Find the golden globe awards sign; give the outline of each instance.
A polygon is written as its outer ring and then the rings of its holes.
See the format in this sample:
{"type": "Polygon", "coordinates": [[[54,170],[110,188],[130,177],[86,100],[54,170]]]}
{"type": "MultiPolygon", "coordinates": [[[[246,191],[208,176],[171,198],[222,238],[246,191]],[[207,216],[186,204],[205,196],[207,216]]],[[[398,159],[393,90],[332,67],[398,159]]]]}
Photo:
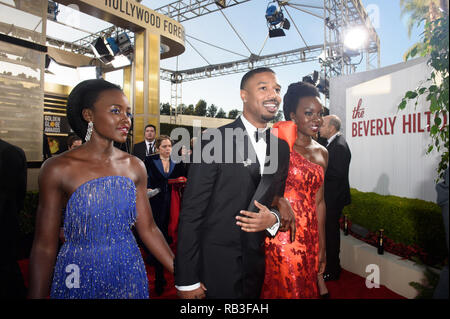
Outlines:
{"type": "MultiPolygon", "coordinates": [[[[346,138],[352,153],[349,178],[351,186],[361,191],[412,198],[416,198],[436,202],[435,181],[437,175],[436,170],[440,156],[435,152],[427,155],[426,151],[431,140],[429,133],[431,124],[434,120],[428,110],[429,103],[420,97],[417,107],[412,102],[405,110],[399,111],[397,107],[406,92],[415,88],[426,80],[431,72],[425,62],[404,69],[357,85],[347,89],[346,94],[346,138]]],[[[442,118],[442,126],[447,125],[448,118],[442,118]]]]}

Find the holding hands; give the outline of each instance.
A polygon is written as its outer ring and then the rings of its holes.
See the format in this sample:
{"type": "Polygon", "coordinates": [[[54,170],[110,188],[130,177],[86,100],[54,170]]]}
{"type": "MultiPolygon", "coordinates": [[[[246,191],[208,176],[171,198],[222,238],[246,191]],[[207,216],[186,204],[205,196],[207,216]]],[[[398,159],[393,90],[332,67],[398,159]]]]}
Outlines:
{"type": "MultiPolygon", "coordinates": [[[[248,232],[257,232],[265,230],[273,226],[277,221],[275,214],[269,210],[266,206],[261,204],[255,200],[255,206],[259,209],[258,213],[241,210],[240,214],[245,216],[236,216],[237,222],[236,224],[241,227],[242,230],[248,232]]],[[[291,242],[294,241],[296,230],[294,213],[288,201],[284,198],[279,198],[277,203],[280,213],[280,224],[279,231],[284,231],[291,230],[291,242]]]]}

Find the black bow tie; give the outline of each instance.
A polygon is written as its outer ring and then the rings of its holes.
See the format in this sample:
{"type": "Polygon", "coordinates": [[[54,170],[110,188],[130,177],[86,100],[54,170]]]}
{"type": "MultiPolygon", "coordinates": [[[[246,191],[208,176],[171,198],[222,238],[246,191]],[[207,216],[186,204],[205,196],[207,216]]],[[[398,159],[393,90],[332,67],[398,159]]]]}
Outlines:
{"type": "Polygon", "coordinates": [[[254,133],[256,143],[257,141],[258,143],[259,139],[264,139],[262,140],[267,141],[268,133],[269,133],[269,129],[265,129],[264,131],[256,130],[254,133]]]}

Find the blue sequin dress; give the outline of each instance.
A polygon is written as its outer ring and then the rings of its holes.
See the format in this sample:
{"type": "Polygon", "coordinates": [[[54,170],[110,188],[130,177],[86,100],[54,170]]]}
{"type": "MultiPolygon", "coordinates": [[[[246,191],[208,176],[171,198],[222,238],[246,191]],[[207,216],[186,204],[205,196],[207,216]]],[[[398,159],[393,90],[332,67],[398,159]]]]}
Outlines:
{"type": "Polygon", "coordinates": [[[61,248],[57,258],[51,290],[51,298],[67,299],[72,298],[109,298],[115,299],[130,298],[136,299],[149,298],[148,281],[143,260],[133,234],[131,228],[136,219],[136,189],[133,181],[127,177],[119,176],[107,176],[91,180],[78,187],[68,201],[64,223],[64,233],[66,241],[61,248]]]}

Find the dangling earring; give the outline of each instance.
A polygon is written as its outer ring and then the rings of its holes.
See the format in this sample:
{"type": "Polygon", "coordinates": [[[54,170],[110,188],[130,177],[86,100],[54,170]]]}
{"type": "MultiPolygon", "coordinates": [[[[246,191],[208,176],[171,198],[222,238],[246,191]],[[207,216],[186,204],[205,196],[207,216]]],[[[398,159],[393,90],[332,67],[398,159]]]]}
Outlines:
{"type": "Polygon", "coordinates": [[[89,121],[87,130],[85,138],[85,140],[87,143],[90,139],[92,134],[93,128],[93,122],[91,121],[89,121]]]}
{"type": "Polygon", "coordinates": [[[294,124],[296,124],[296,122],[294,118],[291,119],[294,124]]]}

